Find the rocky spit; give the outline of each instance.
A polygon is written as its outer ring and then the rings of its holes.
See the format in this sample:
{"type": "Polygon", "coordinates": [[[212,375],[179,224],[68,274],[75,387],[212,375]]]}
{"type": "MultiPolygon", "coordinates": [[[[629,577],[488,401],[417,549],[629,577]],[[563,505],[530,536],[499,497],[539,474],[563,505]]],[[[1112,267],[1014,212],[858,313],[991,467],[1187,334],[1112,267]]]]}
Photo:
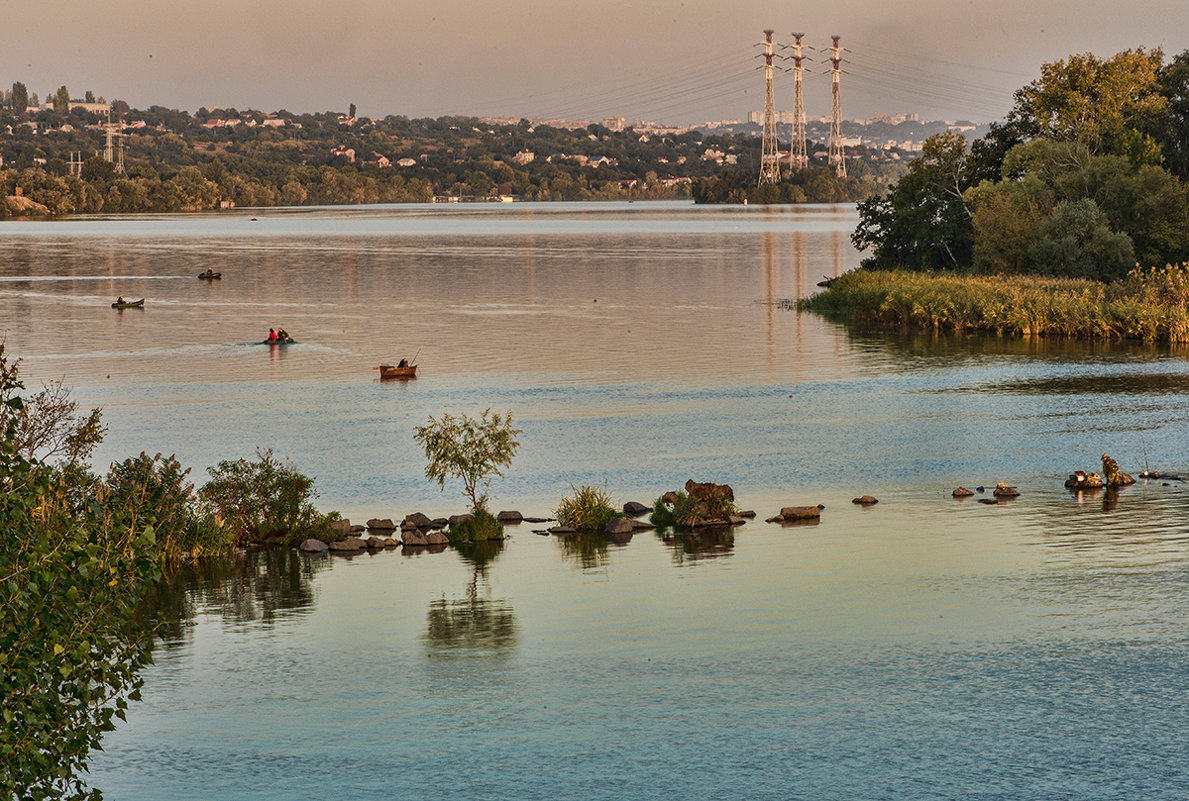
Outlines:
{"type": "MultiPolygon", "coordinates": [[[[307,538],[298,549],[309,554],[326,553],[348,555],[400,548],[410,552],[441,552],[451,542],[443,530],[470,520],[467,514],[432,519],[418,512],[406,516],[398,523],[390,518],[374,518],[361,525],[342,519],[331,524],[331,542],[307,538]]],[[[602,533],[613,542],[627,542],[635,532],[656,529],[653,524],[640,518],[652,512],[652,507],[631,500],[623,506],[623,515],[610,521],[602,533]]],[[[951,495],[958,500],[980,495],[979,503],[1000,504],[1020,496],[1019,489],[1004,482],[998,482],[993,488],[979,486],[973,490],[959,485],[951,495]]],[[[764,522],[785,525],[819,524],[825,505],[782,506],[778,514],[766,518],[764,522]]],[[[694,531],[743,525],[757,516],[754,511],[696,517],[688,528],[694,531]]],[[[734,494],[730,486],[690,481],[685,486],[692,499],[704,501],[725,500],[733,502],[734,494]]],[[[1078,492],[1103,489],[1103,479],[1096,473],[1075,471],[1064,484],[1065,488],[1078,492]]],[[[515,510],[503,510],[495,515],[505,525],[552,523],[553,518],[527,517],[515,510]]],[[[579,532],[571,527],[555,525],[550,527],[532,529],[534,534],[561,538],[578,536],[579,532]]],[[[1145,470],[1141,478],[1182,481],[1180,476],[1145,470]]],[[[852,499],[852,503],[869,508],[880,502],[872,495],[863,495],[852,499]]],[[[1119,472],[1119,484],[1123,486],[1136,483],[1136,479],[1128,474],[1119,472]]],[[[677,492],[669,492],[662,496],[662,501],[671,505],[677,497],[677,492]]]]}

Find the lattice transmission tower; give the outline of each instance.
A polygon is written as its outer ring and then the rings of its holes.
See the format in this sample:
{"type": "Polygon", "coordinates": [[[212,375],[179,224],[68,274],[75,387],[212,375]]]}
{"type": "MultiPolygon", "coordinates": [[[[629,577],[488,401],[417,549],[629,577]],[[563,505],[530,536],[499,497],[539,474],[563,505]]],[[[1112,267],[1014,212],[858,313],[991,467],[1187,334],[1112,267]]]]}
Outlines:
{"type": "Polygon", "coordinates": [[[793,170],[802,170],[808,166],[806,135],[806,119],[803,102],[803,74],[804,70],[802,62],[808,58],[802,54],[804,47],[802,43],[803,33],[792,33],[795,41],[792,46],[794,65],[793,69],[794,77],[794,102],[790,158],[790,165],[793,170]]]}
{"type": "Polygon", "coordinates": [[[125,175],[124,154],[124,135],[121,124],[112,121],[109,107],[108,120],[105,126],[106,136],[105,140],[104,159],[114,165],[116,174],[125,175]]]}
{"type": "Polygon", "coordinates": [[[773,29],[764,29],[765,41],[757,44],[765,48],[763,55],[765,62],[763,66],[765,73],[765,104],[764,108],[761,165],[758,185],[775,184],[780,182],[780,171],[776,129],[776,116],[773,83],[773,29]]]}
{"type": "Polygon", "coordinates": [[[832,37],[833,44],[829,49],[830,53],[832,82],[832,113],[829,146],[828,164],[834,167],[837,177],[846,177],[846,169],[842,137],[840,88],[841,66],[843,49],[839,44],[840,36],[834,35],[832,37]]]}

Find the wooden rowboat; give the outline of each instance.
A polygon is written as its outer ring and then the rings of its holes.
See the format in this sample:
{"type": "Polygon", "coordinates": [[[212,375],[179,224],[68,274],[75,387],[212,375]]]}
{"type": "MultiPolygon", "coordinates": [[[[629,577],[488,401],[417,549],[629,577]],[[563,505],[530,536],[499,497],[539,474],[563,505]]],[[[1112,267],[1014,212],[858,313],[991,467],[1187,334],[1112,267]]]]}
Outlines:
{"type": "Polygon", "coordinates": [[[111,305],[112,308],[118,309],[143,307],[146,299],[143,298],[136,301],[114,302],[111,305]]]}
{"type": "Polygon", "coordinates": [[[205,272],[197,275],[198,279],[209,280],[221,279],[221,272],[205,272]]]}
{"type": "Polygon", "coordinates": [[[415,379],[416,375],[417,365],[397,366],[383,364],[373,368],[375,370],[380,370],[380,379],[415,379]]]}

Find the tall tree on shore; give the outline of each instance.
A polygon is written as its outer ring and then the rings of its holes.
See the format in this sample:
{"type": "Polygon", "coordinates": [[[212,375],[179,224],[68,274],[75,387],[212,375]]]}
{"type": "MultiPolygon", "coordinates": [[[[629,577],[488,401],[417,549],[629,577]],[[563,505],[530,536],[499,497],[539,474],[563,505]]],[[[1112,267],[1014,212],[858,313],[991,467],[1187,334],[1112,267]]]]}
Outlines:
{"type": "Polygon", "coordinates": [[[11,101],[11,107],[14,113],[19,114],[23,114],[28,106],[29,102],[29,96],[26,86],[21,82],[14,82],[12,86],[11,101]]]}
{"type": "Polygon", "coordinates": [[[54,95],[52,100],[54,111],[60,114],[66,114],[69,110],[70,96],[69,91],[65,85],[58,88],[54,95]]]}

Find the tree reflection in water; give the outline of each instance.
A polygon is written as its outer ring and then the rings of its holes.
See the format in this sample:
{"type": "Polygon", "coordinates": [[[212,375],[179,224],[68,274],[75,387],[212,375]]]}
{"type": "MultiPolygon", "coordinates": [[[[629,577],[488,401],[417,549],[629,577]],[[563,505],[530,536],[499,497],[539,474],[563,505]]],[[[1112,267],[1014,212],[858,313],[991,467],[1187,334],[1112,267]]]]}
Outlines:
{"type": "Polygon", "coordinates": [[[146,615],[158,623],[158,633],[166,647],[183,643],[187,630],[199,614],[219,614],[227,622],[271,624],[279,620],[311,612],[315,601],[312,578],[329,563],[327,559],[304,557],[290,548],[241,551],[221,557],[204,558],[196,563],[169,568],[145,600],[146,615]]]}
{"type": "Polygon", "coordinates": [[[694,532],[669,529],[657,529],[656,534],[670,549],[672,558],[675,564],[680,565],[706,559],[730,557],[733,553],[735,533],[735,527],[716,527],[698,530],[694,532]]]}
{"type": "Polygon", "coordinates": [[[505,656],[517,645],[518,631],[514,610],[505,601],[490,599],[490,586],[487,581],[487,569],[504,549],[504,542],[499,539],[456,548],[462,559],[472,566],[472,575],[464,598],[448,599],[444,596],[429,603],[426,631],[423,640],[431,656],[453,658],[505,656]]]}

